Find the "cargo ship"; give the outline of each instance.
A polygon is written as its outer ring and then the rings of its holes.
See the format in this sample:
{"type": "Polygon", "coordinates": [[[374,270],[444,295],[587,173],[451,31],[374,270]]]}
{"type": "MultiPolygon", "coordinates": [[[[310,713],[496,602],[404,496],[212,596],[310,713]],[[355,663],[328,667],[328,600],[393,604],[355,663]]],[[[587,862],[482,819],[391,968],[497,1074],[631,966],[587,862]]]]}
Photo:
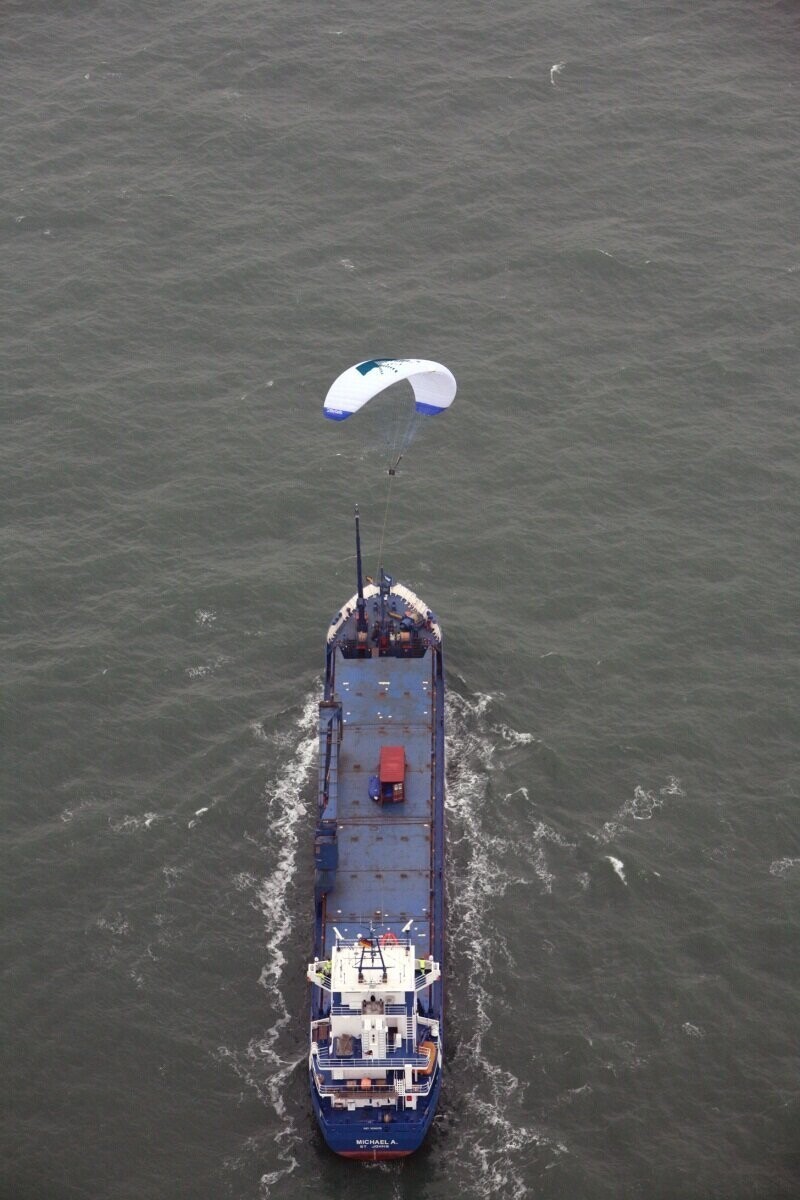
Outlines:
{"type": "Polygon", "coordinates": [[[358,509],[355,516],[357,591],[335,616],[327,633],[324,696],[319,707],[319,764],[318,807],[314,840],[314,956],[307,973],[311,988],[309,1081],[312,1104],[325,1142],[337,1155],[376,1161],[406,1156],[421,1146],[433,1119],[441,1090],[443,1059],[444,843],[444,679],[441,629],[434,614],[417,595],[381,570],[378,583],[363,579],[358,509]]]}

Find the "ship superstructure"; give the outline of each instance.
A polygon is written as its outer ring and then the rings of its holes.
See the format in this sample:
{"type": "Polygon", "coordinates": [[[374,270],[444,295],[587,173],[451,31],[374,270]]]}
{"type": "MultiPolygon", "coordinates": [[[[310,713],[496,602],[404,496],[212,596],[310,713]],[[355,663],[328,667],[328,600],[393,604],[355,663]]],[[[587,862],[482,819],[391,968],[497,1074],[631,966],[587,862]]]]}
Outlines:
{"type": "Polygon", "coordinates": [[[382,572],[379,584],[363,584],[358,523],[356,516],[358,591],[334,618],[327,637],[325,689],[319,712],[319,789],[315,847],[314,959],[308,969],[311,991],[309,1073],[312,1100],[326,1143],[340,1155],[371,1159],[404,1156],[419,1147],[433,1118],[441,1085],[443,1054],[443,994],[441,972],[444,946],[444,684],[441,630],[435,616],[417,596],[382,572]]]}

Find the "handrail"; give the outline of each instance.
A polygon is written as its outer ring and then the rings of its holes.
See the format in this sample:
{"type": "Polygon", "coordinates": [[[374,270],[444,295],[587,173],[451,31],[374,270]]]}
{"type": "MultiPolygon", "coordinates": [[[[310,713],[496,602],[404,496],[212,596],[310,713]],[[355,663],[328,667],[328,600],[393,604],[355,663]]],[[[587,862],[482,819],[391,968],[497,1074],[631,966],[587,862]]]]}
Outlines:
{"type": "Polygon", "coordinates": [[[432,968],[424,972],[415,972],[415,992],[423,991],[441,978],[441,973],[437,966],[436,970],[432,968]]]}
{"type": "Polygon", "coordinates": [[[428,1065],[429,1059],[427,1055],[410,1055],[398,1054],[390,1058],[362,1057],[346,1057],[329,1055],[326,1049],[321,1047],[313,1056],[319,1060],[321,1069],[345,1069],[349,1068],[362,1070],[370,1068],[399,1069],[410,1066],[416,1069],[420,1069],[428,1065]]]}
{"type": "MultiPolygon", "coordinates": [[[[367,940],[367,935],[363,935],[350,938],[336,938],[335,948],[354,949],[370,948],[362,945],[363,941],[367,940]]],[[[395,941],[391,942],[391,945],[408,948],[414,944],[408,934],[395,935],[395,941]]],[[[376,941],[380,941],[381,934],[375,934],[376,941]]],[[[384,949],[387,943],[382,943],[384,949]]]]}
{"type": "MultiPolygon", "coordinates": [[[[331,1005],[330,1012],[330,1016],[356,1016],[360,1017],[365,1015],[360,1008],[343,1005],[331,1005]]],[[[385,1006],[383,1015],[392,1016],[400,1016],[411,1015],[405,1004],[394,1004],[385,1006]]]]}
{"type": "MultiPolygon", "coordinates": [[[[429,1094],[432,1087],[434,1076],[425,1084],[414,1083],[408,1086],[401,1080],[397,1081],[397,1085],[374,1085],[367,1089],[361,1089],[357,1086],[350,1086],[340,1083],[334,1085],[320,1084],[319,1080],[315,1078],[318,1094],[323,1097],[346,1097],[354,1100],[375,1097],[384,1098],[390,1096],[399,1097],[405,1095],[412,1095],[425,1096],[429,1094]]],[[[350,1081],[355,1084],[359,1081],[350,1081]]]]}

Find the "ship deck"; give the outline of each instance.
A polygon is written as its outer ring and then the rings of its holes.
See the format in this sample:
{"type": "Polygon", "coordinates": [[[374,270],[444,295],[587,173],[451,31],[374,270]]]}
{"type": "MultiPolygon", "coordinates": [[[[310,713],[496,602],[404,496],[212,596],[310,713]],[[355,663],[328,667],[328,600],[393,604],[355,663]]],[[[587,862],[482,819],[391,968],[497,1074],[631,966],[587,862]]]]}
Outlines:
{"type": "Polygon", "coordinates": [[[339,859],[335,885],[326,898],[319,955],[323,958],[330,956],[336,926],[345,937],[358,935],[373,922],[377,931],[393,930],[398,936],[409,920],[413,921],[409,934],[421,957],[432,953],[433,866],[432,835],[434,817],[435,691],[435,652],[430,646],[421,658],[382,657],[348,658],[337,645],[334,651],[332,685],[342,704],[342,736],[337,765],[337,834],[339,859]],[[382,746],[403,746],[406,761],[405,797],[402,803],[378,803],[369,797],[369,777],[376,775],[382,746]]]}

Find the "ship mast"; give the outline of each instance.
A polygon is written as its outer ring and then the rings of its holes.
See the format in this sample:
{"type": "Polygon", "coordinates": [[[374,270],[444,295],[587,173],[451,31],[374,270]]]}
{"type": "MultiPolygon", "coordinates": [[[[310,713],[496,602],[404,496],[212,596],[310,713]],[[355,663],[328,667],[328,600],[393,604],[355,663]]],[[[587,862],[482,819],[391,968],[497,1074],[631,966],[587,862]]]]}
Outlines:
{"type": "Polygon", "coordinates": [[[380,635],[382,639],[386,639],[387,629],[387,604],[393,581],[392,577],[387,574],[381,564],[380,569],[379,591],[380,589],[380,635]]]}
{"type": "Polygon", "coordinates": [[[361,549],[359,508],[356,504],[355,512],[356,548],[357,570],[357,613],[356,628],[357,632],[368,632],[368,625],[366,614],[366,602],[364,597],[361,549]]]}

